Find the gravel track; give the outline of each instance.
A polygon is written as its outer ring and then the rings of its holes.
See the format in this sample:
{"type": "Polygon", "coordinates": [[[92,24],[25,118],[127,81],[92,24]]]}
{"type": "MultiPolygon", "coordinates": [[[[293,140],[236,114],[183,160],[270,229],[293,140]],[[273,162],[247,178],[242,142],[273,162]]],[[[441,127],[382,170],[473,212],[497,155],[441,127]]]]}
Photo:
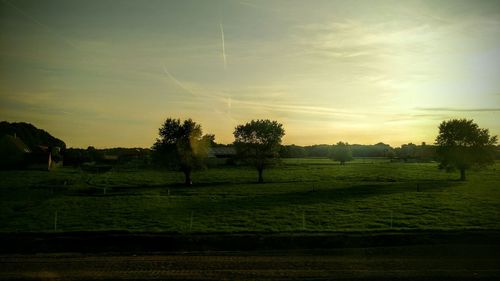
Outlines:
{"type": "Polygon", "coordinates": [[[421,246],[349,249],[317,251],[219,252],[196,252],[144,254],[137,255],[129,254],[56,254],[4,255],[0,256],[0,280],[500,280],[500,262],[498,246],[480,245],[435,245],[433,246],[421,246]]]}

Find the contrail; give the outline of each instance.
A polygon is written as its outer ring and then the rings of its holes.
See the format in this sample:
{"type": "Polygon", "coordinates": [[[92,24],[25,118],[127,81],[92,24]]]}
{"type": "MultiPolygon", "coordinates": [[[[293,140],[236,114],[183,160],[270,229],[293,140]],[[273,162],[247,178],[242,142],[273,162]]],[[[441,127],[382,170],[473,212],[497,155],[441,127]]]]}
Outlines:
{"type": "Polygon", "coordinates": [[[68,45],[76,49],[78,48],[70,41],[63,36],[56,32],[48,26],[42,23],[32,16],[28,14],[18,7],[10,2],[6,0],[2,0],[2,2],[3,2],[16,10],[25,17],[29,19],[29,20],[43,28],[50,33],[51,33],[68,45]]]}
{"type": "Polygon", "coordinates": [[[193,96],[199,98],[205,98],[219,101],[226,105],[226,114],[231,118],[232,107],[241,107],[272,110],[283,112],[298,113],[303,113],[313,115],[324,116],[349,117],[349,118],[362,116],[362,114],[349,112],[326,107],[310,106],[303,106],[283,104],[277,105],[273,103],[271,104],[260,102],[256,102],[245,100],[234,99],[229,95],[219,95],[211,93],[207,93],[206,91],[196,92],[186,86],[169,72],[163,63],[163,70],[170,80],[176,84],[179,87],[193,96]]]}
{"type": "Polygon", "coordinates": [[[181,88],[194,96],[196,96],[198,95],[191,90],[185,86],[169,72],[166,67],[164,63],[163,65],[163,70],[166,75],[176,84],[181,88]]]}
{"type": "Polygon", "coordinates": [[[163,66],[163,70],[164,72],[169,78],[172,81],[179,87],[185,91],[196,97],[201,97],[219,100],[220,101],[225,101],[225,98],[221,96],[213,94],[211,94],[203,92],[198,92],[191,89],[171,74],[167,69],[164,63],[163,66]]]}
{"type": "Polygon", "coordinates": [[[225,45],[224,32],[222,23],[220,23],[221,36],[222,42],[222,53],[224,65],[224,69],[228,68],[227,67],[227,63],[225,49],[225,45]]]}

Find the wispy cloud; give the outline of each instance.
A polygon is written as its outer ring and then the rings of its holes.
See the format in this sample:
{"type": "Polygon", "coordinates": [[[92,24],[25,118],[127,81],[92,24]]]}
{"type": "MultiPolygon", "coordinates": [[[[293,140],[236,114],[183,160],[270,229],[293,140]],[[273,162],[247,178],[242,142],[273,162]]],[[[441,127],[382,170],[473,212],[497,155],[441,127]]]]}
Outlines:
{"type": "MultiPolygon", "coordinates": [[[[272,8],[268,6],[263,6],[257,5],[254,3],[252,3],[244,1],[240,1],[239,4],[242,5],[253,8],[254,9],[262,11],[277,12],[279,12],[279,10],[272,8]]],[[[267,0],[266,2],[263,3],[267,3],[267,0]]]]}
{"type": "MultiPolygon", "coordinates": [[[[257,95],[261,97],[259,101],[255,101],[250,99],[235,98],[221,91],[212,89],[211,88],[193,83],[188,83],[196,86],[188,87],[185,82],[179,80],[168,71],[165,65],[163,65],[163,70],[170,80],[183,90],[189,93],[194,97],[219,102],[221,106],[225,106],[225,111],[229,114],[232,108],[244,109],[254,111],[264,110],[269,113],[285,112],[299,116],[307,115],[312,116],[334,117],[355,118],[366,115],[366,112],[360,113],[356,112],[325,107],[310,105],[297,105],[283,102],[277,103],[271,100],[265,99],[265,94],[257,95]]],[[[238,94],[233,92],[233,95],[239,96],[238,94]]],[[[192,101],[196,103],[200,101],[192,101]]]]}
{"type": "MultiPolygon", "coordinates": [[[[178,79],[168,71],[167,67],[163,63],[163,70],[169,79],[180,88],[189,93],[194,97],[208,99],[220,102],[229,110],[234,107],[234,108],[258,110],[264,109],[271,112],[286,112],[294,114],[301,114],[321,116],[352,117],[356,117],[365,114],[357,113],[352,111],[342,110],[325,107],[310,105],[298,105],[282,102],[278,103],[268,100],[266,102],[266,96],[265,92],[269,92],[270,88],[264,88],[260,90],[264,92],[262,95],[257,94],[260,98],[259,102],[251,99],[234,98],[227,94],[219,90],[214,90],[207,86],[199,85],[195,83],[187,83],[188,84],[193,84],[193,87],[188,87],[185,82],[178,79]]],[[[231,94],[238,96],[238,92],[234,92],[231,94]]],[[[252,87],[253,91],[254,90],[259,88],[252,87]]]]}
{"type": "Polygon", "coordinates": [[[74,43],[63,36],[47,25],[39,21],[39,20],[27,13],[23,10],[9,1],[7,0],[2,0],[2,2],[14,9],[30,21],[43,28],[46,32],[50,33],[67,45],[75,49],[77,49],[77,47],[74,43]]]}
{"type": "Polygon", "coordinates": [[[260,7],[252,3],[242,1],[238,2],[242,5],[247,6],[254,8],[255,8],[259,9],[260,7]]]}
{"type": "Polygon", "coordinates": [[[117,107],[110,110],[109,107],[100,105],[103,101],[96,101],[91,99],[87,99],[83,97],[71,98],[59,93],[49,92],[19,92],[14,95],[8,96],[3,98],[3,103],[0,108],[4,107],[9,110],[15,110],[19,111],[28,110],[35,116],[50,117],[58,117],[67,116],[67,118],[72,118],[77,116],[84,119],[93,120],[108,121],[130,123],[135,123],[139,124],[151,121],[150,117],[142,111],[128,109],[124,112],[117,107]]]}
{"type": "Polygon", "coordinates": [[[427,111],[449,112],[499,112],[500,108],[466,108],[446,107],[427,107],[429,108],[422,107],[418,107],[420,108],[415,108],[416,110],[427,111]]]}
{"type": "Polygon", "coordinates": [[[485,33],[490,34],[491,32],[498,31],[500,26],[500,20],[494,20],[490,18],[479,19],[475,18],[470,19],[464,18],[442,21],[431,15],[422,15],[415,12],[412,18],[416,17],[420,19],[415,21],[405,21],[401,19],[388,20],[371,23],[349,19],[325,23],[298,25],[295,30],[297,42],[307,47],[305,51],[335,58],[353,58],[362,57],[362,59],[382,57],[384,58],[410,54],[426,55],[447,52],[460,52],[464,46],[458,48],[450,42],[450,37],[465,43],[476,40],[485,33]]]}
{"type": "Polygon", "coordinates": [[[233,100],[232,102],[235,106],[237,105],[249,108],[256,109],[265,109],[270,111],[281,112],[286,112],[294,114],[309,115],[321,116],[340,117],[356,117],[363,116],[364,114],[351,111],[347,111],[331,108],[316,106],[301,105],[297,105],[281,103],[280,104],[272,103],[258,102],[242,100],[233,100]]]}

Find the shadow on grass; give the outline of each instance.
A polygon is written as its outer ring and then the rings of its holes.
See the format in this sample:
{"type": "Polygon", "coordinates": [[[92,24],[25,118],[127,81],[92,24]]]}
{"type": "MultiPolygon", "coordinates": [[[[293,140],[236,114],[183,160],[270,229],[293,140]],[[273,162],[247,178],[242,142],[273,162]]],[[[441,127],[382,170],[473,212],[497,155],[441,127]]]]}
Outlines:
{"type": "MultiPolygon", "coordinates": [[[[92,186],[85,188],[64,191],[65,195],[76,196],[142,196],[145,192],[150,191],[159,190],[159,196],[174,195],[179,196],[196,196],[197,191],[205,188],[214,187],[223,187],[232,186],[235,188],[246,185],[260,186],[265,191],[266,185],[287,184],[299,184],[304,186],[303,190],[299,191],[261,194],[261,193],[251,196],[238,196],[232,199],[231,197],[224,200],[221,206],[217,206],[218,203],[209,201],[205,203],[211,205],[216,204],[212,207],[219,209],[225,209],[224,204],[235,206],[251,204],[277,206],[293,203],[294,204],[310,204],[319,203],[327,201],[340,201],[353,199],[357,199],[365,197],[408,192],[441,192],[445,188],[461,184],[461,181],[439,180],[429,180],[400,182],[384,181],[380,181],[368,182],[362,181],[345,186],[346,183],[341,183],[342,187],[335,187],[333,183],[312,180],[310,181],[287,180],[283,181],[275,181],[263,183],[258,183],[254,181],[242,181],[237,183],[229,181],[221,181],[194,183],[192,186],[186,186],[182,183],[160,184],[151,185],[98,187],[92,186]]],[[[217,192],[217,196],[225,193],[217,192]]]]}
{"type": "Polygon", "coordinates": [[[100,186],[92,185],[85,188],[74,189],[65,191],[65,195],[74,196],[139,196],[144,195],[145,192],[155,190],[159,190],[161,195],[166,195],[170,192],[175,193],[177,195],[189,195],[198,190],[203,188],[221,186],[227,186],[231,185],[236,186],[238,185],[249,184],[248,182],[242,182],[238,183],[230,182],[210,182],[206,183],[196,183],[191,186],[187,186],[182,183],[158,184],[147,185],[141,184],[142,185],[119,186],[106,186],[104,185],[100,186]],[[106,188],[106,194],[104,191],[106,188]]]}
{"type": "MultiPolygon", "coordinates": [[[[252,196],[242,196],[225,198],[219,201],[210,201],[202,202],[194,208],[196,208],[226,211],[242,209],[251,210],[257,209],[262,210],[291,205],[311,205],[328,202],[342,202],[362,199],[370,197],[377,196],[401,193],[408,193],[441,192],[446,188],[458,185],[459,181],[427,181],[418,183],[419,187],[417,192],[417,183],[412,182],[396,183],[388,183],[356,184],[340,187],[321,187],[315,189],[287,192],[264,194],[260,194],[252,196]]],[[[265,183],[261,185],[265,188],[265,183]]]]}

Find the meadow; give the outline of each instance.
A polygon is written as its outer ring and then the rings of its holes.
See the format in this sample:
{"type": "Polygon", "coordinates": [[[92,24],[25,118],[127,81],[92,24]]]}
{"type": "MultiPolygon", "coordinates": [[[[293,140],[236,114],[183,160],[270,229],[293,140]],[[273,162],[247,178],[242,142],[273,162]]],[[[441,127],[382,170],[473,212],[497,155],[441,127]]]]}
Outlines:
{"type": "Polygon", "coordinates": [[[34,171],[0,171],[0,233],[24,232],[109,231],[196,233],[279,232],[327,232],[409,230],[431,230],[500,229],[500,162],[486,169],[468,171],[468,181],[458,181],[458,173],[447,173],[437,169],[437,163],[392,163],[386,159],[358,159],[343,166],[328,159],[308,158],[304,159],[284,159],[280,165],[263,171],[265,183],[257,185],[257,171],[247,167],[218,167],[195,172],[193,176],[194,187],[182,186],[183,176],[180,172],[153,169],[115,168],[104,174],[91,174],[76,168],[61,168],[52,172],[34,171]]]}

